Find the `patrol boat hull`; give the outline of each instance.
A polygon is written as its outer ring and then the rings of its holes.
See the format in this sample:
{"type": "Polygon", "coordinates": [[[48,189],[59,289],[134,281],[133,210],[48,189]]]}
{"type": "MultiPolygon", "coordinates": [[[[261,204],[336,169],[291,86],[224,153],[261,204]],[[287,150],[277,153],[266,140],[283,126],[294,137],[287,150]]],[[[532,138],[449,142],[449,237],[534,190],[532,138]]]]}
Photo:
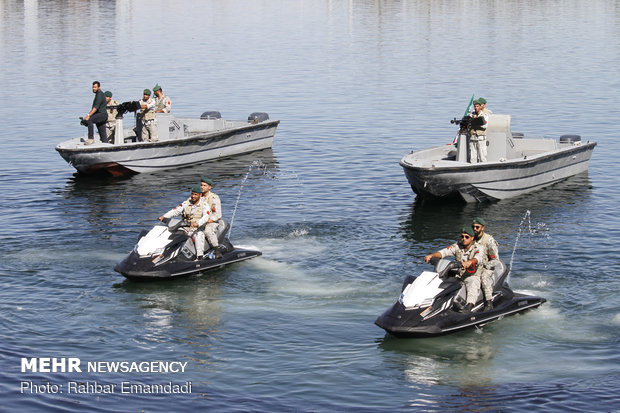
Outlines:
{"type": "Polygon", "coordinates": [[[586,171],[596,142],[582,142],[579,135],[564,135],[558,140],[546,138],[528,138],[510,131],[510,117],[506,115],[491,115],[487,132],[488,152],[487,162],[475,163],[467,163],[468,136],[460,134],[455,143],[414,152],[404,156],[400,162],[410,186],[419,197],[425,199],[438,199],[455,198],[468,202],[495,201],[519,196],[553,184],[572,176],[586,171]]]}
{"type": "Polygon", "coordinates": [[[210,160],[225,158],[256,151],[272,147],[276,131],[279,121],[266,119],[243,121],[231,121],[218,118],[198,119],[178,118],[171,114],[157,114],[158,124],[159,142],[138,142],[132,129],[122,130],[122,120],[117,119],[117,130],[123,131],[115,136],[113,145],[97,141],[89,146],[85,144],[86,137],[76,138],[60,143],[55,148],[64,159],[81,173],[87,174],[106,173],[116,176],[134,173],[145,173],[193,165],[210,160]]]}

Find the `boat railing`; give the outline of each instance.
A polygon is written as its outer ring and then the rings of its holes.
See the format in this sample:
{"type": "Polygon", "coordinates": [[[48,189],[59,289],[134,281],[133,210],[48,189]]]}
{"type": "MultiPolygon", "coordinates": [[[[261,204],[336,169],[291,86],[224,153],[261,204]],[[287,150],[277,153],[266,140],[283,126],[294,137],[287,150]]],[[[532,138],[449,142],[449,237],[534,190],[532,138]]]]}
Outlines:
{"type": "Polygon", "coordinates": [[[515,141],[515,151],[521,156],[533,156],[538,154],[556,150],[558,148],[558,144],[556,140],[552,139],[539,138],[537,139],[520,139],[515,141]]]}
{"type": "MultiPolygon", "coordinates": [[[[191,137],[199,135],[243,126],[248,124],[248,121],[242,120],[237,121],[218,118],[180,118],[171,113],[157,113],[158,137],[160,141],[166,141],[191,137]]],[[[117,122],[114,140],[114,144],[118,145],[130,142],[136,142],[136,137],[131,128],[124,129],[123,124],[123,117],[117,117],[116,122],[117,122]]]]}
{"type": "Polygon", "coordinates": [[[190,134],[214,131],[221,130],[225,128],[225,120],[221,119],[201,119],[183,118],[178,120],[182,122],[184,126],[185,131],[190,134]]]}

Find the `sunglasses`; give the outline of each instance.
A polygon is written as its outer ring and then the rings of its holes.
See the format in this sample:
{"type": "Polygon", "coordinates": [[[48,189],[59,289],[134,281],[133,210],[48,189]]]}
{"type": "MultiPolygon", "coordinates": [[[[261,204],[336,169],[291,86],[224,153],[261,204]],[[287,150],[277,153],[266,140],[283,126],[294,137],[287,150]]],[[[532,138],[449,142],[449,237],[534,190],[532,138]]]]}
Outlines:
{"type": "Polygon", "coordinates": [[[461,239],[468,239],[472,238],[471,236],[467,235],[461,235],[461,239]]]}

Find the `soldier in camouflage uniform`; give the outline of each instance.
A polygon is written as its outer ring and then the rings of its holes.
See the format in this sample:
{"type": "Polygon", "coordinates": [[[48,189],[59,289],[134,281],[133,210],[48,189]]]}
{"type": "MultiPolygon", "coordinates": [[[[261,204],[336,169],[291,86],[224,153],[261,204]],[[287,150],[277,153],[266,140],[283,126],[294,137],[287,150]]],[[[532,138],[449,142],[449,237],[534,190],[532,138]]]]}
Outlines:
{"type": "Polygon", "coordinates": [[[183,230],[194,239],[196,250],[197,259],[202,259],[204,254],[205,238],[205,233],[199,228],[205,225],[209,218],[208,210],[202,200],[201,193],[201,186],[195,185],[191,191],[190,198],[168,212],[158,219],[161,221],[166,218],[182,215],[184,219],[190,223],[190,227],[182,227],[183,230]]]}
{"type": "Polygon", "coordinates": [[[482,113],[483,111],[486,115],[490,115],[494,113],[489,109],[485,107],[487,102],[485,98],[481,97],[477,99],[480,103],[482,108],[482,113]]]}
{"type": "Polygon", "coordinates": [[[149,89],[145,89],[143,93],[143,100],[139,101],[141,110],[138,116],[141,122],[140,135],[138,139],[141,141],[156,142],[158,141],[157,119],[155,113],[155,102],[151,97],[151,92],[149,89]]]}
{"type": "Polygon", "coordinates": [[[476,217],[472,223],[472,228],[474,232],[476,242],[483,246],[485,252],[485,256],[481,278],[481,284],[485,299],[485,311],[493,309],[493,280],[494,268],[499,262],[498,243],[491,235],[484,232],[485,222],[482,218],[476,217]]]}
{"type": "Polygon", "coordinates": [[[153,92],[155,96],[154,100],[155,104],[155,109],[154,109],[156,113],[169,113],[171,110],[171,102],[170,98],[166,95],[164,95],[160,85],[156,84],[154,88],[153,87],[153,92]]]}
{"type": "Polygon", "coordinates": [[[488,122],[488,114],[482,110],[482,106],[479,100],[474,100],[474,110],[471,114],[472,122],[472,127],[470,139],[470,163],[486,162],[487,158],[487,147],[486,130],[488,122]]]}
{"type": "Polygon", "coordinates": [[[217,233],[218,223],[222,216],[221,203],[219,196],[212,192],[211,189],[213,185],[213,181],[209,177],[202,176],[201,179],[202,200],[208,210],[209,218],[205,226],[204,231],[206,238],[211,246],[214,250],[215,258],[221,258],[222,256],[218,248],[219,244],[217,233]]]}
{"type": "Polygon", "coordinates": [[[113,95],[111,91],[107,91],[103,94],[106,96],[107,109],[108,119],[106,125],[106,130],[107,138],[110,143],[114,143],[114,135],[116,127],[116,118],[118,111],[114,106],[118,106],[120,103],[112,99],[113,95]]]}
{"type": "Polygon", "coordinates": [[[457,262],[461,262],[462,266],[457,277],[462,280],[466,288],[466,305],[462,311],[465,312],[471,312],[476,302],[480,292],[482,264],[484,260],[484,250],[474,239],[474,233],[472,227],[463,227],[461,230],[461,240],[448,247],[434,253],[425,256],[424,259],[427,263],[433,258],[443,258],[449,256],[454,256],[457,262]]]}

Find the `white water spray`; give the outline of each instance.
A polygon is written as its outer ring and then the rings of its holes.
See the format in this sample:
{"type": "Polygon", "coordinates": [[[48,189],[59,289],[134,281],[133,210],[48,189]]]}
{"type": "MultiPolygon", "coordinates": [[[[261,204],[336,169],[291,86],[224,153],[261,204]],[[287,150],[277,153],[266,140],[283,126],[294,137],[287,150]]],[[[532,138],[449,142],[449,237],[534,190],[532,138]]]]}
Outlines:
{"type": "Polygon", "coordinates": [[[522,232],[523,226],[526,220],[528,221],[528,227],[531,232],[531,221],[530,219],[531,215],[531,211],[527,210],[524,216],[519,225],[517,236],[514,245],[511,257],[509,264],[510,271],[512,271],[512,268],[514,257],[516,250],[518,242],[520,238],[522,232]]]}
{"type": "MultiPolygon", "coordinates": [[[[538,233],[542,230],[545,230],[546,225],[542,223],[537,224],[535,229],[532,228],[531,217],[531,211],[527,210],[524,215],[520,223],[514,245],[509,265],[510,270],[509,275],[512,270],[513,263],[516,250],[518,243],[523,232],[524,228],[527,228],[527,234],[534,234],[538,233]],[[527,221],[527,227],[525,224],[527,221]]],[[[545,237],[549,238],[549,235],[545,233],[545,237]]]]}
{"type": "Polygon", "coordinates": [[[244,177],[239,188],[238,195],[234,207],[230,222],[230,226],[228,235],[229,240],[231,237],[234,220],[236,212],[240,199],[243,188],[250,174],[254,168],[259,169],[263,168],[263,174],[266,174],[266,168],[268,167],[259,160],[254,160],[250,165],[247,172],[244,177]]]}

